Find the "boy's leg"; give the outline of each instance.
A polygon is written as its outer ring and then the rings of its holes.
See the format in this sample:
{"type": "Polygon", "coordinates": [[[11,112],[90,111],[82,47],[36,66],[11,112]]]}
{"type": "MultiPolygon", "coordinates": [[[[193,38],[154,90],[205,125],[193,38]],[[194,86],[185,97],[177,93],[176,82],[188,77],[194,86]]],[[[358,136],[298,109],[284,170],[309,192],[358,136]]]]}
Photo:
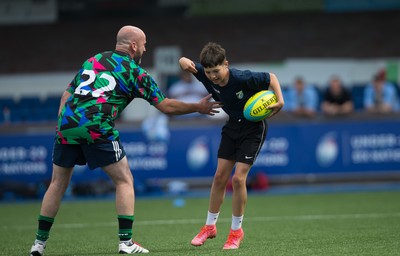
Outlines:
{"type": "Polygon", "coordinates": [[[246,183],[247,177],[251,167],[251,165],[245,163],[237,162],[236,169],[232,179],[233,192],[232,197],[232,222],[230,232],[226,242],[223,249],[239,249],[240,244],[244,237],[244,233],[242,227],[243,217],[247,200],[247,192],[246,183]]]}
{"type": "Polygon", "coordinates": [[[237,216],[238,217],[243,215],[247,201],[247,190],[246,185],[247,177],[251,167],[251,165],[244,163],[238,162],[236,166],[235,172],[232,178],[232,185],[233,189],[232,200],[232,210],[233,216],[237,216]]]}
{"type": "Polygon", "coordinates": [[[216,172],[213,181],[210,193],[209,212],[218,213],[223,202],[225,196],[226,188],[228,182],[233,168],[235,164],[235,161],[218,158],[218,164],[216,172]]]}
{"type": "Polygon", "coordinates": [[[203,245],[206,240],[210,238],[214,238],[217,234],[217,230],[215,225],[217,221],[221,205],[222,205],[225,196],[226,186],[229,180],[230,175],[235,163],[235,161],[218,158],[218,166],[216,171],[211,189],[210,196],[209,210],[208,211],[206,224],[201,228],[199,233],[192,239],[191,244],[195,246],[199,246],[203,245]]]}

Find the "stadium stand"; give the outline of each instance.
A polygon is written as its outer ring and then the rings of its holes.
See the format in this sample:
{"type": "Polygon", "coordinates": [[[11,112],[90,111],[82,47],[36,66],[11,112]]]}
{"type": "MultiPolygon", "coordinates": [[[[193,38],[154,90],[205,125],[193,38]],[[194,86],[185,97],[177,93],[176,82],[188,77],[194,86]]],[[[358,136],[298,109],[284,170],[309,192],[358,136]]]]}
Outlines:
{"type": "MultiPolygon", "coordinates": [[[[0,52],[0,74],[11,74],[41,72],[75,71],[85,58],[96,52],[111,49],[114,43],[115,30],[125,24],[135,24],[145,30],[148,38],[146,58],[143,58],[142,66],[150,67],[154,66],[152,55],[155,47],[165,45],[180,45],[183,55],[197,59],[199,50],[209,39],[223,44],[229,53],[228,59],[232,63],[279,61],[289,58],[382,58],[400,56],[400,36],[395,33],[400,25],[400,10],[377,12],[324,13],[318,12],[295,12],[248,15],[223,16],[224,29],[211,29],[221,20],[221,16],[193,17],[186,17],[181,13],[166,14],[158,12],[147,12],[142,15],[134,15],[128,12],[109,14],[101,13],[92,13],[87,17],[75,13],[66,14],[61,13],[60,18],[55,24],[0,26],[3,49],[13,49],[0,52]],[[28,38],[29,48],[25,45],[28,38]],[[97,29],[101,28],[102,33],[97,29]]],[[[50,96],[46,99],[24,98],[17,100],[8,98],[0,99],[1,110],[8,104],[11,111],[10,116],[12,122],[16,123],[54,121],[58,109],[59,97],[50,96]]],[[[362,110],[363,83],[351,86],[356,110],[362,110]]],[[[4,122],[4,113],[1,113],[0,121],[4,122]]]]}
{"type": "Polygon", "coordinates": [[[43,99],[37,96],[26,96],[19,99],[15,99],[11,97],[3,98],[0,99],[0,109],[2,110],[0,116],[0,122],[4,123],[7,119],[7,115],[9,115],[9,119],[8,121],[14,124],[39,123],[44,122],[52,122],[56,120],[59,105],[60,97],[56,96],[49,95],[47,98],[43,99]],[[6,107],[8,110],[4,111],[6,107]]]}
{"type": "MultiPolygon", "coordinates": [[[[207,41],[212,40],[221,43],[228,50],[231,63],[279,61],[289,58],[365,58],[400,56],[400,37],[395,33],[400,25],[400,11],[386,11],[388,12],[327,13],[303,12],[276,14],[232,16],[223,16],[224,29],[211,29],[221,21],[221,17],[200,17],[186,18],[182,16],[151,16],[150,18],[134,16],[100,17],[95,16],[85,19],[63,19],[51,25],[0,26],[0,33],[2,37],[2,48],[19,50],[1,51],[0,73],[39,72],[75,70],[79,67],[83,59],[96,52],[110,49],[114,44],[115,30],[124,24],[134,24],[142,28],[146,32],[148,39],[147,52],[148,56],[152,56],[155,47],[165,45],[179,45],[182,49],[182,53],[186,56],[197,59],[200,49],[207,41]],[[24,56],[23,66],[18,56],[24,56]],[[29,38],[29,48],[24,44],[29,38]],[[97,29],[101,28],[102,33],[97,29]]],[[[151,57],[143,58],[142,66],[153,67],[153,61],[151,57]]]]}
{"type": "MultiPolygon", "coordinates": [[[[96,52],[111,49],[115,42],[115,31],[124,24],[133,24],[139,26],[146,32],[148,40],[146,57],[143,58],[142,67],[154,67],[153,53],[156,46],[180,45],[183,55],[196,59],[202,46],[210,40],[221,43],[227,50],[230,63],[263,62],[279,62],[288,58],[391,58],[400,56],[400,36],[397,32],[400,25],[400,10],[380,12],[351,12],[347,13],[293,12],[227,16],[187,17],[179,13],[165,14],[148,7],[146,12],[138,14],[139,10],[122,12],[114,9],[114,15],[106,12],[97,13],[79,13],[61,14],[60,19],[54,24],[0,26],[1,42],[2,48],[7,50],[0,51],[0,74],[70,71],[75,72],[84,59],[96,52]]],[[[7,97],[0,98],[0,133],[4,134],[17,133],[38,134],[38,131],[54,131],[60,95],[33,96],[17,98],[7,97]],[[8,117],[14,125],[2,125],[8,117]],[[36,125],[43,129],[28,130],[36,125]]],[[[378,173],[379,176],[357,175],[353,177],[347,173],[336,177],[327,176],[326,180],[317,180],[322,182],[335,181],[373,180],[384,179],[390,180],[399,179],[397,172],[395,178],[387,174],[378,173]]],[[[365,84],[351,84],[356,111],[363,112],[363,93],[365,84]]],[[[280,122],[304,124],[315,123],[280,114],[271,122],[280,122]]],[[[373,119],[377,122],[386,119],[394,119],[400,116],[385,116],[364,117],[357,114],[347,119],[339,120],[342,124],[362,118],[373,119]]],[[[311,183],[316,181],[315,176],[291,176],[291,182],[311,183]]],[[[210,179],[190,179],[183,181],[202,187],[210,185],[210,179]]],[[[131,131],[133,127],[141,127],[126,123],[118,123],[123,130],[131,131]]],[[[90,188],[79,193],[94,193],[88,183],[74,189],[90,188]]],[[[317,122],[333,123],[338,120],[331,120],[316,117],[317,122]]],[[[191,125],[198,128],[209,123],[193,121],[191,125]]],[[[157,179],[157,183],[165,182],[161,186],[166,186],[172,180],[164,179],[157,179]]],[[[284,176],[281,180],[275,180],[276,183],[289,183],[288,177],[284,176]]],[[[156,0],[141,0],[133,2],[143,5],[156,0]]],[[[183,125],[173,120],[170,124],[172,128],[183,125]]],[[[65,0],[64,4],[70,5],[70,0],[65,0]]],[[[322,88],[317,88],[322,98],[322,88]]],[[[7,188],[4,184],[0,188],[7,188]]],[[[167,82],[172,83],[173,78],[167,82]]],[[[92,0],[91,4],[97,3],[92,0]]]]}
{"type": "MultiPolygon", "coordinates": [[[[56,121],[57,114],[60,100],[60,95],[49,95],[43,99],[38,96],[21,97],[20,99],[15,99],[11,97],[6,97],[0,98],[0,109],[2,110],[0,114],[0,125],[5,123],[7,118],[4,109],[9,108],[10,122],[13,124],[24,124],[28,123],[32,124],[51,123],[56,121]]],[[[363,97],[365,84],[354,84],[350,86],[356,113],[357,112],[363,112],[363,97]]],[[[320,101],[321,102],[323,95],[323,89],[316,87],[319,93],[320,101]]],[[[396,85],[400,99],[400,87],[396,85]]],[[[287,87],[283,86],[283,92],[285,93],[287,87]]],[[[320,111],[320,107],[318,107],[318,111],[320,111]]]]}

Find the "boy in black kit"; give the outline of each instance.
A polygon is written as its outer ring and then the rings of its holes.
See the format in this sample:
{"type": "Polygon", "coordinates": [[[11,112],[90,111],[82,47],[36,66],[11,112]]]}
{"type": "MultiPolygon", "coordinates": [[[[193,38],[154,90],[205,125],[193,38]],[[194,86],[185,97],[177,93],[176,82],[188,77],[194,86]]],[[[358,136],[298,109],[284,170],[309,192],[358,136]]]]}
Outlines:
{"type": "Polygon", "coordinates": [[[203,47],[200,56],[200,63],[195,63],[190,59],[183,57],[179,60],[182,70],[191,72],[201,82],[216,101],[222,102],[224,111],[228,114],[229,119],[222,129],[221,138],[218,154],[218,163],[211,189],[208,213],[206,223],[190,243],[195,246],[201,246],[209,238],[214,238],[217,233],[216,224],[225,193],[227,183],[234,167],[235,171],[232,177],[233,192],[232,197],[232,221],[230,233],[223,249],[238,249],[244,235],[242,224],[247,197],[246,180],[249,172],[264,142],[268,128],[266,120],[255,122],[247,121],[243,115],[243,108],[248,99],[257,92],[263,90],[272,90],[276,94],[277,102],[269,107],[273,111],[271,117],[279,112],[284,103],[280,85],[276,76],[272,73],[245,71],[229,68],[224,49],[218,44],[210,42],[203,47]]]}

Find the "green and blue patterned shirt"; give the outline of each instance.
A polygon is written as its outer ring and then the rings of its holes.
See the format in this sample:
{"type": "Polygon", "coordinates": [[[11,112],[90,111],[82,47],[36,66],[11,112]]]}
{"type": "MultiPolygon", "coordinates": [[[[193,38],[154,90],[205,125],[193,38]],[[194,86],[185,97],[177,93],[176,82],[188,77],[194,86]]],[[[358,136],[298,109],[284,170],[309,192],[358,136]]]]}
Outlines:
{"type": "Polygon", "coordinates": [[[102,143],[119,139],[119,133],[114,127],[115,120],[130,102],[135,98],[143,98],[152,105],[156,105],[165,99],[165,96],[151,76],[132,59],[129,54],[117,51],[107,51],[96,55],[90,58],[83,63],[82,67],[69,85],[67,91],[72,94],[64,106],[58,119],[56,135],[56,143],[61,144],[79,144],[102,143]]]}

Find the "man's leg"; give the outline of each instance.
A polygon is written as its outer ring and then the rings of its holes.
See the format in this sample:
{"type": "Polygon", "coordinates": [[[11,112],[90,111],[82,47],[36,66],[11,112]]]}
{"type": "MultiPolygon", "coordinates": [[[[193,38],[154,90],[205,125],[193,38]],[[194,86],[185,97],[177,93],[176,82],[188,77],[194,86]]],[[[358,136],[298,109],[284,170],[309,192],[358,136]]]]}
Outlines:
{"type": "Polygon", "coordinates": [[[42,203],[40,214],[47,217],[54,218],[58,211],[63,197],[65,192],[68,187],[73,172],[73,168],[66,168],[58,166],[53,163],[53,170],[52,179],[50,184],[44,196],[42,203]]]}
{"type": "Polygon", "coordinates": [[[65,192],[68,187],[72,174],[74,168],[64,168],[53,164],[53,172],[51,182],[43,198],[40,213],[38,220],[38,229],[36,235],[36,239],[33,246],[32,246],[30,255],[35,256],[40,256],[44,254],[44,250],[46,246],[46,242],[49,237],[49,233],[60,206],[62,198],[65,192]]]}
{"type": "Polygon", "coordinates": [[[132,241],[132,227],[134,219],[134,207],[135,199],[133,177],[126,156],[119,161],[115,163],[109,165],[102,168],[108,175],[112,180],[116,188],[116,210],[118,215],[119,231],[119,236],[120,240],[119,251],[121,253],[133,254],[134,253],[148,253],[149,251],[132,241]]]}
{"type": "Polygon", "coordinates": [[[112,180],[116,188],[116,210],[118,215],[134,215],[134,208],[135,198],[134,191],[133,178],[126,156],[119,161],[102,168],[108,175],[112,180]]]}

